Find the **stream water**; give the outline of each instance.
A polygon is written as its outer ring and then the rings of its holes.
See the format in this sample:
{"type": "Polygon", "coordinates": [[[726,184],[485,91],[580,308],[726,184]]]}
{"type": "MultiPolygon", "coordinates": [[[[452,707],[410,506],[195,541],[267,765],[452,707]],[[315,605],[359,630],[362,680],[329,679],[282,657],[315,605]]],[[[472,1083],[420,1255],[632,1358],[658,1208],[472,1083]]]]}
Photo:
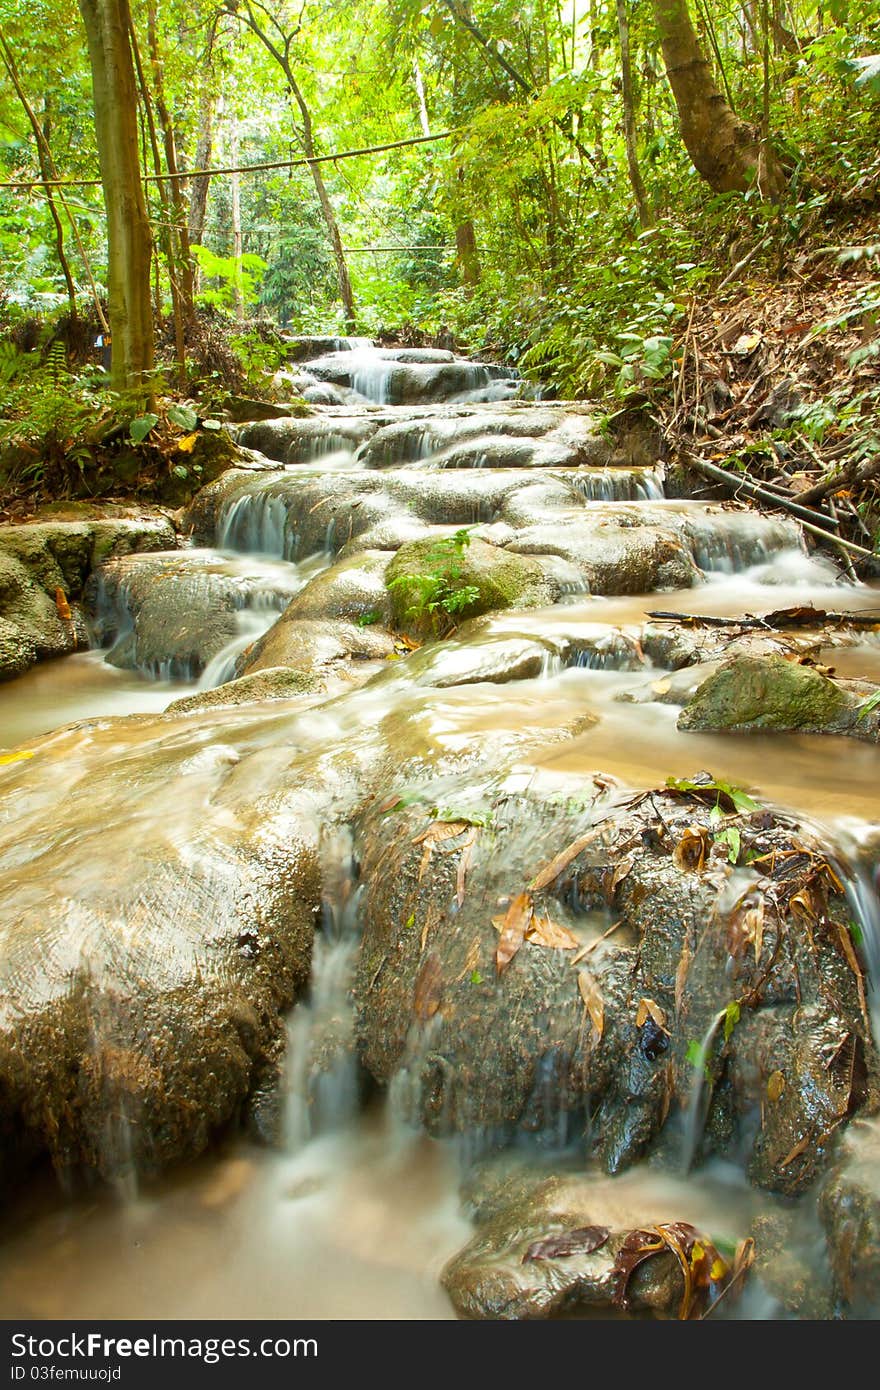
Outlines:
{"type": "MultiPolygon", "coordinates": [[[[555,731],[590,713],[597,718],[580,732],[522,755],[521,775],[563,789],[598,770],[640,790],[704,768],[808,819],[854,863],[880,832],[877,747],[841,737],[693,734],[676,730],[677,706],[663,702],[671,672],[632,655],[652,611],[735,616],[808,603],[832,611],[877,611],[878,590],[845,582],[829,559],[807,553],[796,530],[784,521],[774,530],[754,515],[662,500],[660,474],[583,463],[561,407],[510,402],[517,384],[497,372],[441,354],[381,355],[359,340],[344,342],[302,367],[297,387],[325,403],[298,443],[294,421],[281,440],[272,471],[221,504],[213,537],[220,550],[202,552],[223,583],[244,584],[235,634],[173,682],[118,668],[98,649],[45,664],[0,687],[0,749],[34,739],[55,757],[51,798],[60,822],[93,795],[95,816],[116,818],[106,853],[120,855],[199,819],[222,826],[225,768],[237,763],[246,789],[260,789],[284,749],[309,769],[343,743],[365,759],[389,710],[412,714],[426,749],[467,750],[498,731],[555,731]],[[453,637],[426,666],[399,659],[377,679],[327,704],[295,698],[232,707],[220,725],[203,714],[156,717],[179,696],[223,684],[293,596],[324,574],[344,540],[323,527],[321,545],[308,549],[315,480],[335,471],[365,488],[393,488],[392,521],[406,489],[473,476],[484,478],[473,519],[511,531],[527,508],[513,488],[570,479],[564,506],[551,513],[536,492],[527,520],[565,535],[586,523],[625,530],[635,523],[677,527],[702,573],[691,587],[592,593],[564,547],[548,547],[562,590],[553,605],[492,615],[469,639],[453,637]],[[89,768],[135,760],[152,739],[160,740],[171,784],[158,788],[148,775],[117,806],[105,789],[81,790],[89,768]],[[519,679],[498,678],[498,663],[515,642],[542,644],[543,669],[519,679]],[[78,735],[51,732],[85,720],[78,735]]],[[[444,1318],[454,1316],[437,1275],[472,1229],[459,1208],[462,1143],[433,1140],[406,1127],[391,1101],[363,1098],[350,1044],[350,985],[359,922],[350,844],[334,840],[326,854],[325,920],[315,950],[310,994],[289,1016],[283,1147],[273,1152],[239,1138],[133,1192],[80,1185],[62,1192],[48,1174],[30,1184],[6,1223],[0,1262],[0,1306],[6,1317],[282,1317],[444,1318]],[[339,1066],[320,1069],[317,1092],[310,1062],[329,1032],[342,1037],[339,1066]]],[[[751,1189],[735,1165],[715,1163],[685,1177],[646,1163],[613,1180],[596,1174],[596,1192],[627,1220],[686,1220],[734,1240],[778,1200],[751,1189]]],[[[880,679],[880,642],[870,635],[825,654],[843,675],[880,679]]],[[[775,1316],[779,1306],[760,1289],[737,1306],[740,1316],[775,1316]]],[[[22,837],[50,801],[35,793],[22,803],[22,837]]],[[[452,502],[442,493],[450,527],[468,520],[472,501],[452,502]]],[[[868,860],[860,912],[877,916],[868,860]]],[[[244,442],[266,448],[265,427],[253,426],[244,442]]],[[[804,1248],[817,1238],[813,1214],[806,1215],[804,1248]]]]}

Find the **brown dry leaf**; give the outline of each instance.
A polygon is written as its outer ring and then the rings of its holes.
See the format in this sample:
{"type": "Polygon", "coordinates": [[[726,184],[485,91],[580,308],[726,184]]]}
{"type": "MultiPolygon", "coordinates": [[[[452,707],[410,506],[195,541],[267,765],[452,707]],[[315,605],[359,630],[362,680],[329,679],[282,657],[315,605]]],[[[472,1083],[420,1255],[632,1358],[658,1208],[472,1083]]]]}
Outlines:
{"type": "Polygon", "coordinates": [[[419,650],[422,644],[403,633],[398,633],[396,639],[397,642],[408,650],[413,651],[419,650]]]}
{"type": "Polygon", "coordinates": [[[68,601],[62,588],[56,586],[55,591],[55,598],[56,610],[59,618],[65,621],[72,621],[72,613],[68,601]]]}
{"type": "Polygon", "coordinates": [[[837,926],[838,935],[844,955],[856,978],[857,987],[861,1011],[866,1023],[868,1023],[868,1015],[863,974],[847,927],[839,922],[837,926]]]}
{"type": "Polygon", "coordinates": [[[427,841],[424,846],[423,852],[421,857],[417,879],[420,884],[429,866],[433,852],[433,845],[431,841],[427,841]]]}
{"type": "Polygon", "coordinates": [[[609,1228],[601,1226],[587,1226],[537,1240],[531,1243],[522,1258],[521,1263],[525,1263],[569,1256],[575,1254],[590,1254],[605,1245],[610,1235],[609,1228]]]}
{"type": "Polygon", "coordinates": [[[416,1018],[423,1022],[427,1021],[437,1013],[442,999],[442,975],[440,959],[436,952],[431,952],[425,959],[419,971],[415,982],[413,1007],[416,1018]]]}
{"type": "Polygon", "coordinates": [[[433,820],[429,826],[413,839],[412,843],[416,845],[424,843],[438,844],[459,835],[469,828],[469,822],[460,820],[452,821],[433,820]]]}
{"type": "Polygon", "coordinates": [[[802,1138],[790,1151],[780,1164],[780,1168],[785,1168],[791,1164],[795,1159],[805,1152],[810,1143],[810,1136],[808,1135],[802,1138]]]}
{"type": "Polygon", "coordinates": [[[538,892],[552,884],[576,857],[601,834],[601,826],[579,837],[558,854],[538,872],[528,886],[532,892],[538,892]]]}
{"type": "Polygon", "coordinates": [[[614,867],[610,882],[610,888],[612,892],[616,889],[620,882],[629,874],[633,867],[635,860],[631,857],[622,860],[614,867]]]}
{"type": "Polygon", "coordinates": [[[578,973],[578,988],[592,1023],[594,1043],[602,1039],[604,1029],[604,1001],[595,978],[589,971],[583,970],[578,973]]]}
{"type": "Polygon", "coordinates": [[[459,908],[464,904],[466,891],[466,880],[471,864],[473,853],[473,849],[476,839],[477,830],[473,827],[463,844],[457,869],[456,882],[456,902],[459,908]]]}
{"type": "Polygon", "coordinates": [[[738,905],[731,917],[729,935],[729,953],[735,959],[743,955],[748,947],[753,947],[756,965],[759,961],[763,944],[765,915],[765,902],[761,893],[749,893],[738,905]]]}
{"type": "Polygon", "coordinates": [[[767,1096],[770,1102],[774,1103],[779,1100],[785,1089],[785,1076],[781,1070],[776,1070],[769,1076],[767,1084],[767,1096]]]}
{"type": "Polygon", "coordinates": [[[810,886],[808,884],[797,893],[793,895],[789,901],[789,907],[793,912],[811,925],[815,924],[818,918],[817,906],[810,886]]]}
{"type": "Polygon", "coordinates": [[[518,952],[522,944],[533,917],[533,901],[530,892],[521,892],[513,898],[502,921],[500,938],[496,950],[496,967],[498,974],[502,973],[518,952]]]}
{"type": "Polygon", "coordinates": [[[666,1016],[663,1010],[654,1000],[647,997],[642,997],[638,1005],[636,1015],[636,1028],[642,1028],[649,1017],[658,1028],[665,1032],[669,1031],[666,1026],[666,1016]]]}
{"type": "Polygon", "coordinates": [[[684,871],[702,873],[705,865],[706,857],[709,846],[709,836],[707,830],[699,826],[692,826],[686,828],[681,839],[675,849],[673,855],[673,861],[678,868],[684,871]]]}
{"type": "Polygon", "coordinates": [[[540,917],[534,916],[529,930],[527,934],[527,939],[530,943],[547,948],[567,950],[577,950],[581,944],[580,940],[564,925],[554,922],[547,917],[540,917]]]}
{"type": "Polygon", "coordinates": [[[680,1015],[692,955],[689,941],[686,936],[683,945],[682,953],[676,971],[674,989],[675,1010],[676,1015],[680,1015]]]}

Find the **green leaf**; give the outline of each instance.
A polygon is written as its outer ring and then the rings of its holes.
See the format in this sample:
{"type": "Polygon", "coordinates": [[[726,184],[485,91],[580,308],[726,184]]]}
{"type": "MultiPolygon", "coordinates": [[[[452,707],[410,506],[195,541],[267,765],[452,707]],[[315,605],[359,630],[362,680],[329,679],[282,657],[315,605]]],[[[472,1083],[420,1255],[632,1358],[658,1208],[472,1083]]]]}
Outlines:
{"type": "Polygon", "coordinates": [[[728,862],[734,866],[738,861],[741,849],[741,835],[739,829],[733,825],[717,833],[714,838],[716,842],[726,844],[728,848],[728,862]]]}
{"type": "Polygon", "coordinates": [[[143,443],[159,421],[159,417],[153,413],[148,413],[131,420],[129,431],[131,442],[137,445],[143,443]]]}
{"type": "Polygon", "coordinates": [[[168,421],[177,426],[184,431],[188,433],[196,428],[198,421],[198,416],[190,407],[179,405],[173,405],[167,410],[168,421]]]}
{"type": "Polygon", "coordinates": [[[222,428],[222,422],[215,419],[206,419],[202,421],[202,426],[205,430],[214,431],[220,431],[222,428]]]}
{"type": "Polygon", "coordinates": [[[470,978],[470,983],[477,985],[481,984],[483,982],[483,978],[479,970],[476,969],[472,971],[470,978]]]}
{"type": "Polygon", "coordinates": [[[860,705],[858,715],[859,720],[864,717],[875,709],[880,705],[880,689],[878,689],[860,705]]]}
{"type": "Polygon", "coordinates": [[[724,1018],[724,1041],[728,1042],[733,1032],[736,1025],[740,1020],[741,1014],[741,1008],[739,1002],[735,1001],[731,1001],[726,1008],[724,1018]]]}
{"type": "Polygon", "coordinates": [[[172,471],[174,475],[183,480],[187,479],[189,475],[186,467],[178,464],[173,467],[172,471]]]}
{"type": "Polygon", "coordinates": [[[741,788],[729,783],[709,777],[704,780],[698,779],[678,779],[670,777],[666,782],[666,787],[677,792],[716,792],[726,797],[738,812],[743,813],[761,809],[759,804],[741,788]]]}

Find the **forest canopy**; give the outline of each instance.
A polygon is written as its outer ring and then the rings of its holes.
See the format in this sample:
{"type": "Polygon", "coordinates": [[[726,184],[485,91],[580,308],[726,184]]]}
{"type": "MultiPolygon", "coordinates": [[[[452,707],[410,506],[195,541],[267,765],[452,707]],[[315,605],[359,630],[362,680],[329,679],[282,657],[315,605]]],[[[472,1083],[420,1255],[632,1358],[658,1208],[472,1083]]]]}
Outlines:
{"type": "MultiPolygon", "coordinates": [[[[117,389],[150,382],[157,357],[167,376],[175,361],[181,385],[211,382],[210,351],[192,363],[196,321],[208,312],[236,321],[270,320],[294,331],[448,334],[469,350],[492,349],[567,395],[593,394],[669,371],[672,327],[686,298],[755,244],[763,259],[783,258],[832,206],[874,197],[880,172],[880,19],[871,0],[746,0],[381,0],[229,0],[224,4],[170,0],[1,0],[0,328],[18,333],[19,346],[63,319],[66,350],[75,359],[115,324],[113,367],[117,389]]],[[[245,378],[271,366],[268,344],[248,326],[235,348],[245,378]]]]}

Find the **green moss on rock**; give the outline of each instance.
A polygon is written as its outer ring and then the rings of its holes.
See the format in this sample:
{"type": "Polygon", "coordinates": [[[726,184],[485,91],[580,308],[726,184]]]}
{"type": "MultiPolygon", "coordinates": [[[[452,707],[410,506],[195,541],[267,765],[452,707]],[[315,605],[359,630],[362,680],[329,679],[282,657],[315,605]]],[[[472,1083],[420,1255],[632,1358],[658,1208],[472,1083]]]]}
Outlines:
{"type": "Polygon", "coordinates": [[[535,607],[553,600],[541,565],[530,557],[516,554],[474,538],[458,548],[448,544],[448,539],[430,536],[405,543],[398,551],[385,572],[385,582],[391,598],[392,619],[398,628],[423,634],[445,630],[457,621],[504,609],[535,607]],[[453,596],[453,604],[429,607],[433,599],[430,582],[432,576],[446,583],[440,595],[453,596]],[[456,603],[454,597],[469,590],[467,602],[456,603]]]}
{"type": "Polygon", "coordinates": [[[709,677],[698,689],[679,717],[678,728],[685,730],[762,730],[823,732],[841,732],[850,725],[857,702],[853,695],[813,668],[775,655],[738,657],[709,677]]]}

